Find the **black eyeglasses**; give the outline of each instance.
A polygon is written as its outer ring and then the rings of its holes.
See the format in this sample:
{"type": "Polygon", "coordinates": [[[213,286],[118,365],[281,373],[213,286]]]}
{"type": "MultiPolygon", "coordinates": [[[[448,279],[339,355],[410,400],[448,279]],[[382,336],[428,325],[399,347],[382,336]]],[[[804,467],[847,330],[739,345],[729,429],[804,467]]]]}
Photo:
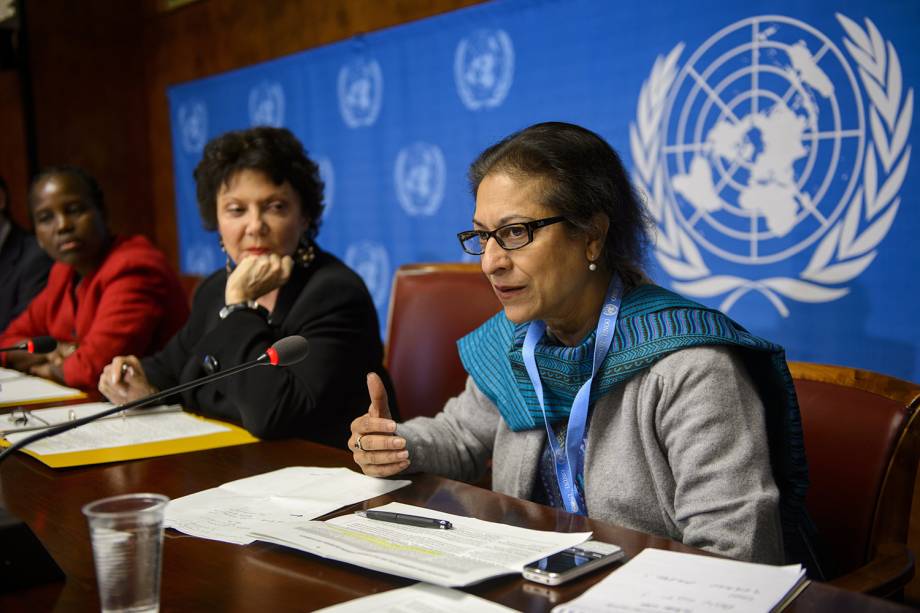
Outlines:
{"type": "Polygon", "coordinates": [[[473,230],[457,233],[458,238],[464,251],[472,255],[483,255],[489,237],[494,237],[499,246],[506,250],[516,250],[532,243],[534,230],[567,220],[561,216],[556,216],[533,221],[508,224],[491,231],[473,230]]]}

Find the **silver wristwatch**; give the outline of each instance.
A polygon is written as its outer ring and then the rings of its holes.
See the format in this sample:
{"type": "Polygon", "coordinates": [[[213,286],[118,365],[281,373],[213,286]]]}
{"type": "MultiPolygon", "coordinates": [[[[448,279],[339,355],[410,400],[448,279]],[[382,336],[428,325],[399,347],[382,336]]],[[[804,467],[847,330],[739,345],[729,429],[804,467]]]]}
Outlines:
{"type": "Polygon", "coordinates": [[[224,319],[233,312],[241,310],[250,310],[254,311],[267,319],[268,315],[268,310],[259,304],[254,300],[247,300],[247,301],[226,305],[220,309],[219,314],[220,319],[224,319]]]}

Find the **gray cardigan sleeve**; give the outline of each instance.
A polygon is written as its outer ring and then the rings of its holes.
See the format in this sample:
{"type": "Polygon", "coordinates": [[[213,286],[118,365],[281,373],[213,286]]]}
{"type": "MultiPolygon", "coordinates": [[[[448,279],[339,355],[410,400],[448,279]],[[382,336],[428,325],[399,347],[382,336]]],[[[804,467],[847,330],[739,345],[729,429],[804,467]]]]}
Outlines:
{"type": "Polygon", "coordinates": [[[398,425],[397,433],[407,440],[411,472],[427,472],[462,481],[474,482],[481,478],[492,455],[494,440],[501,418],[493,404],[468,376],[465,390],[458,396],[449,400],[442,411],[432,418],[419,417],[398,425]]]}
{"type": "Polygon", "coordinates": [[[655,409],[655,427],[673,476],[673,518],[682,534],[684,543],[738,559],[770,563],[782,563],[783,553],[778,508],[778,493],[771,471],[762,403],[740,360],[727,348],[700,348],[679,352],[662,360],[652,368],[659,392],[655,409]]]}
{"type": "MultiPolygon", "coordinates": [[[[585,470],[586,495],[590,517],[654,534],[660,534],[731,558],[781,564],[783,555],[778,505],[778,492],[772,477],[763,414],[764,407],[740,359],[728,348],[703,347],[676,351],[597,402],[590,421],[585,470]]],[[[513,433],[505,427],[495,406],[469,378],[464,393],[449,401],[442,412],[432,418],[417,418],[398,426],[397,433],[406,438],[413,472],[428,472],[468,482],[478,481],[489,459],[494,456],[493,487],[498,491],[525,498],[531,494],[545,437],[542,429],[513,433]]]]}

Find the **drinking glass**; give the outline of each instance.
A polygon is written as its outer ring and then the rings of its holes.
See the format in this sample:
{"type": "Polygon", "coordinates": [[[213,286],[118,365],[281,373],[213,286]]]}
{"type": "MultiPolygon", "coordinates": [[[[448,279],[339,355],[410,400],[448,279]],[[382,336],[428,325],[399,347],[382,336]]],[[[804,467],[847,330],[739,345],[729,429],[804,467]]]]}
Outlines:
{"type": "Polygon", "coordinates": [[[106,613],[113,612],[147,613],[159,611],[160,577],[164,510],[169,500],[166,496],[150,493],[135,493],[106,498],[86,504],[82,510],[88,520],[102,611],[106,613]]]}

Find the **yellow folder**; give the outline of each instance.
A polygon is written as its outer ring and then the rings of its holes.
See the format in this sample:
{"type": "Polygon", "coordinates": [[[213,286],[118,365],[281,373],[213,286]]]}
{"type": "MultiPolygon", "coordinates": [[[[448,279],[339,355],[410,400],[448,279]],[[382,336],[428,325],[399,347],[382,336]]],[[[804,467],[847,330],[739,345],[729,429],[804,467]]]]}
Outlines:
{"type": "MultiPolygon", "coordinates": [[[[22,451],[52,468],[61,468],[155,457],[250,443],[260,441],[245,429],[230,423],[194,415],[189,415],[197,419],[222,426],[229,430],[209,434],[145,443],[109,447],[97,449],[50,454],[40,454],[24,449],[22,451]]],[[[0,440],[0,446],[6,447],[11,444],[5,440],[0,440]]]]}

